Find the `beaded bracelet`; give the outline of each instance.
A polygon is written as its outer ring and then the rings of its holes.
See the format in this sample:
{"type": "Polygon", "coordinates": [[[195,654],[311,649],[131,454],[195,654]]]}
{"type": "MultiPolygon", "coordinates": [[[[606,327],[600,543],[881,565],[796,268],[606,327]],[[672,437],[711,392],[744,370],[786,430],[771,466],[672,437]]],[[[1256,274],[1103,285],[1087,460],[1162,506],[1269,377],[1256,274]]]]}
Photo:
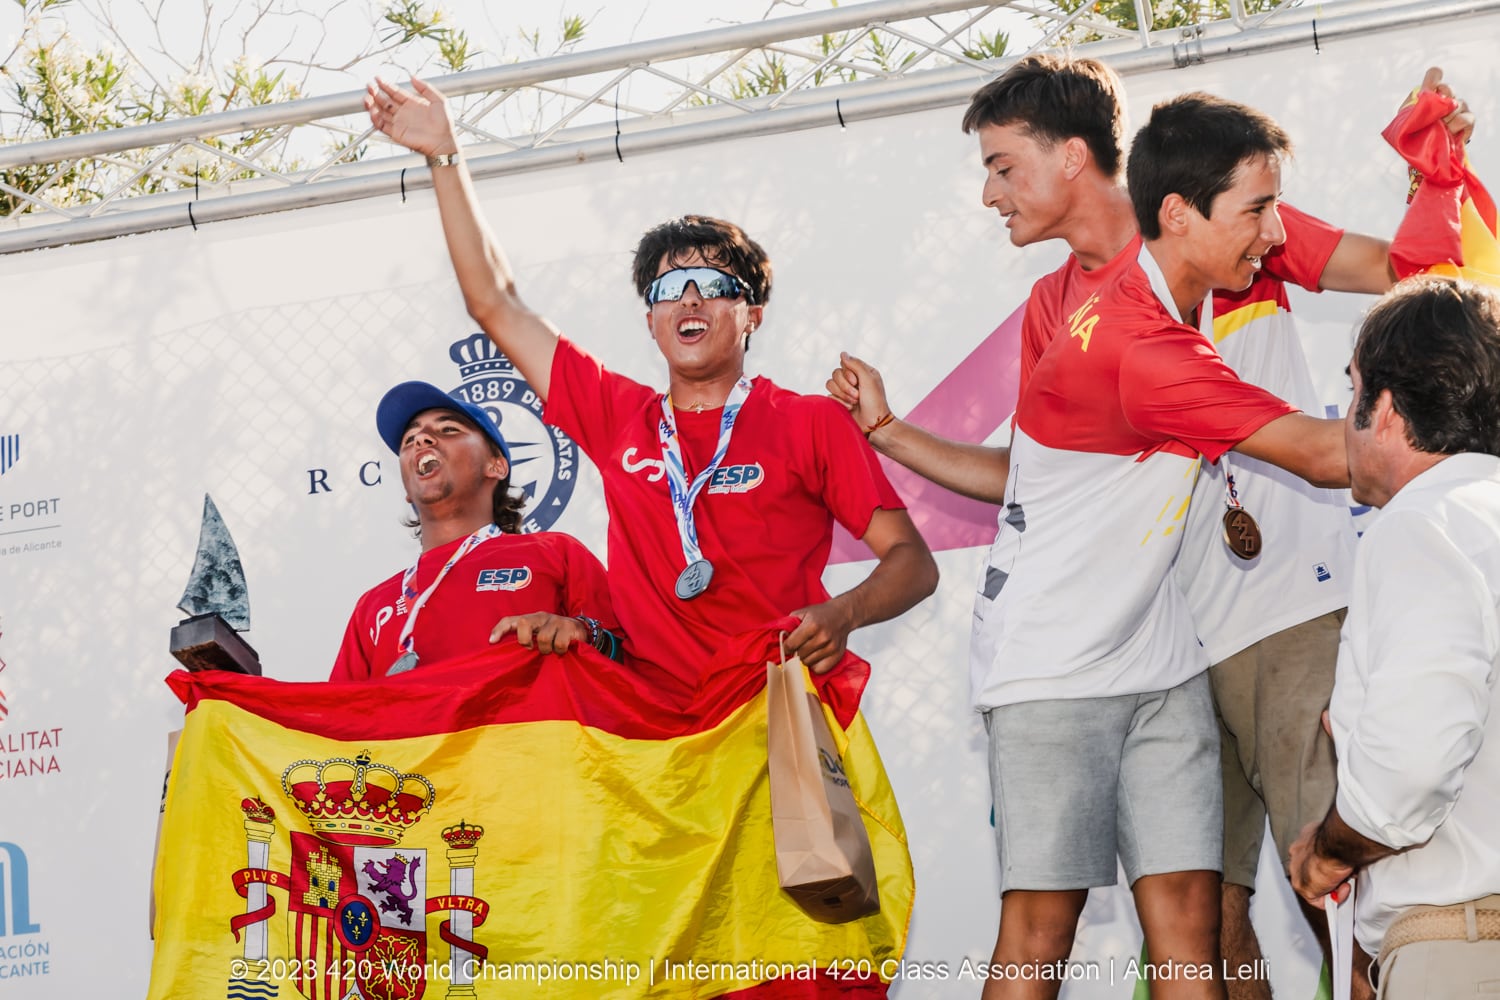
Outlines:
{"type": "Polygon", "coordinates": [[[588,631],[588,641],[592,647],[612,660],[619,661],[619,642],[612,632],[604,628],[598,620],[587,616],[576,616],[576,620],[583,624],[588,631]]]}

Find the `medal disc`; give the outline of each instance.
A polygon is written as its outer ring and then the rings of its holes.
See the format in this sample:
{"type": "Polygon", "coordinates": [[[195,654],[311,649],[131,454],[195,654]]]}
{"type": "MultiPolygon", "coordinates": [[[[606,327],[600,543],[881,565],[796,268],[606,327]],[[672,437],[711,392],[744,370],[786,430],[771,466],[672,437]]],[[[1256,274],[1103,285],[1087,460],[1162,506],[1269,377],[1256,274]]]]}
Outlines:
{"type": "Polygon", "coordinates": [[[387,676],[392,676],[412,670],[417,666],[418,660],[417,654],[413,651],[408,651],[396,660],[387,671],[387,676]]]}
{"type": "Polygon", "coordinates": [[[713,575],[713,566],[705,559],[699,559],[686,567],[677,580],[675,588],[676,596],[681,600],[688,600],[700,595],[706,590],[713,575]]]}
{"type": "Polygon", "coordinates": [[[1231,507],[1226,509],[1223,518],[1223,538],[1230,551],[1237,557],[1243,560],[1255,559],[1260,553],[1262,545],[1261,532],[1254,518],[1242,507],[1231,507]]]}

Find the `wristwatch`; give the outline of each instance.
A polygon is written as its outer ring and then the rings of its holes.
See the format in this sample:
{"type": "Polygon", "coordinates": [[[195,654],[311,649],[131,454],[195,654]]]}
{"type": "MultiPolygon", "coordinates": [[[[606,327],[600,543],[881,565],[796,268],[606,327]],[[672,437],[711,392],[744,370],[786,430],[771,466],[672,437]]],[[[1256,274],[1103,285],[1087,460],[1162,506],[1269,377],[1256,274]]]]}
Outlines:
{"type": "Polygon", "coordinates": [[[429,167],[435,169],[441,167],[449,167],[457,165],[461,160],[461,154],[458,150],[453,152],[427,156],[426,161],[429,167]]]}

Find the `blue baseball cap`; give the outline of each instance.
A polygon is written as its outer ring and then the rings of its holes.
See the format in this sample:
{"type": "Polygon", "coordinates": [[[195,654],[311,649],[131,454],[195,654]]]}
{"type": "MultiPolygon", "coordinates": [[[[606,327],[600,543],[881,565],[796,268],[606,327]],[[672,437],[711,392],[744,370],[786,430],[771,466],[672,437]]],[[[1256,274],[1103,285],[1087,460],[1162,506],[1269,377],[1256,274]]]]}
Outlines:
{"type": "Polygon", "coordinates": [[[411,420],[420,413],[432,409],[447,409],[460,413],[496,444],[509,464],[510,460],[509,450],[494,420],[480,407],[444,392],[435,386],[421,381],[408,381],[397,385],[386,393],[377,407],[376,422],[379,435],[392,451],[399,454],[402,437],[411,420]]]}

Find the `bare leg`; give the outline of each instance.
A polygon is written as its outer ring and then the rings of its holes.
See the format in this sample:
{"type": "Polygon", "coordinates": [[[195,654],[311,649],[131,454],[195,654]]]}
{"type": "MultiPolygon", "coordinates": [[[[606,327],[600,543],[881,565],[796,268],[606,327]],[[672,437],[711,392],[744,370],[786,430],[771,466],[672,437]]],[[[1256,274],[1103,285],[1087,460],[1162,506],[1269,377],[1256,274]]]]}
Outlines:
{"type": "Polygon", "coordinates": [[[1353,973],[1351,985],[1351,1000],[1375,1000],[1375,990],[1369,979],[1369,969],[1373,959],[1355,942],[1353,949],[1353,973]]]}
{"type": "MultiPolygon", "coordinates": [[[[999,930],[991,964],[1040,967],[1066,960],[1071,952],[1079,918],[1087,900],[1088,890],[1057,891],[1012,890],[1004,894],[999,930]]],[[[1019,979],[1015,978],[997,979],[986,979],[981,1000],[1057,1000],[1061,986],[1061,980],[1019,979]]]]}
{"type": "Polygon", "coordinates": [[[1227,882],[1222,885],[1222,919],[1221,944],[1226,974],[1226,990],[1229,1000],[1271,1000],[1272,992],[1268,980],[1258,977],[1239,978],[1239,972],[1244,966],[1259,972],[1265,967],[1259,964],[1263,956],[1250,916],[1251,891],[1243,886],[1227,882]]]}
{"type": "Polygon", "coordinates": [[[1207,968],[1210,978],[1206,980],[1179,974],[1156,979],[1151,983],[1152,1000],[1226,1000],[1220,962],[1220,874],[1216,871],[1185,871],[1140,877],[1132,887],[1150,961],[1154,965],[1170,962],[1200,970],[1207,968]]]}

